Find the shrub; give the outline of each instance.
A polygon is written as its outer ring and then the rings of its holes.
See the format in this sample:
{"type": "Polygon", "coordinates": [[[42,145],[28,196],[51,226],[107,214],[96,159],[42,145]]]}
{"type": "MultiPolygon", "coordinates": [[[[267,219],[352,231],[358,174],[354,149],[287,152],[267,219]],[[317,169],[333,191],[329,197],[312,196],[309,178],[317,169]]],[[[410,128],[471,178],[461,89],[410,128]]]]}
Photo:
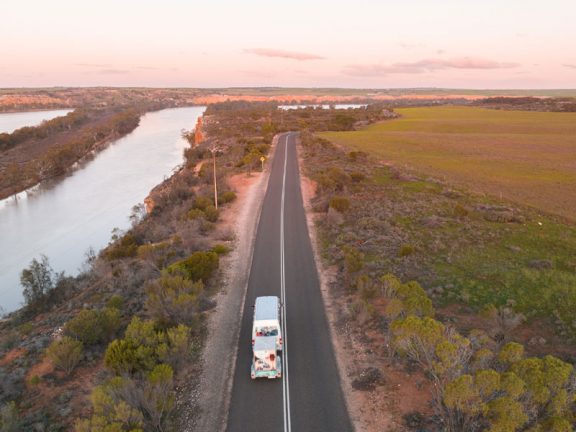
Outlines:
{"type": "Polygon", "coordinates": [[[237,198],[236,194],[232,191],[226,191],[219,195],[218,202],[221,204],[225,204],[229,203],[233,201],[237,198]]]}
{"type": "Polygon", "coordinates": [[[123,236],[117,241],[108,247],[104,252],[104,257],[109,260],[127,258],[136,256],[138,248],[138,244],[135,237],[130,233],[128,233],[123,236]]]}
{"type": "Polygon", "coordinates": [[[211,250],[219,255],[224,255],[230,252],[230,250],[226,245],[220,244],[216,244],[211,250]]]}
{"type": "Polygon", "coordinates": [[[65,336],[60,339],[53,341],[51,345],[47,348],[46,353],[48,357],[52,362],[56,368],[61,369],[67,376],[72,372],[82,358],[83,345],[81,342],[65,336]]]}
{"type": "Polygon", "coordinates": [[[407,244],[405,244],[401,246],[398,252],[398,256],[401,257],[405,257],[411,255],[415,252],[415,248],[411,245],[407,244]]]}
{"type": "Polygon", "coordinates": [[[139,344],[131,339],[116,339],[109,344],[105,352],[104,361],[106,366],[118,374],[133,374],[140,371],[149,370],[156,364],[156,359],[154,353],[154,349],[148,346],[139,344]]]}
{"type": "Polygon", "coordinates": [[[343,251],[344,253],[344,259],[347,275],[350,275],[359,271],[363,268],[364,262],[363,264],[364,254],[357,249],[352,247],[345,247],[343,251]]]}
{"type": "Polygon", "coordinates": [[[366,179],[366,177],[363,173],[359,172],[353,172],[349,174],[352,181],[357,183],[361,182],[366,179]]]}
{"type": "Polygon", "coordinates": [[[21,423],[19,417],[18,409],[15,402],[11,401],[6,404],[2,405],[0,409],[0,431],[5,432],[17,432],[21,430],[21,423]]]}
{"type": "Polygon", "coordinates": [[[347,198],[339,196],[334,196],[330,201],[329,206],[334,209],[341,213],[343,213],[350,209],[350,202],[347,198]]]}
{"type": "Polygon", "coordinates": [[[461,218],[462,218],[467,216],[469,212],[465,207],[460,204],[456,204],[456,205],[454,208],[453,213],[454,217],[461,218]]]}
{"type": "Polygon", "coordinates": [[[166,325],[182,323],[191,323],[197,311],[199,297],[203,290],[203,284],[201,280],[194,282],[180,275],[173,275],[165,273],[158,279],[148,284],[146,288],[147,295],[146,306],[153,318],[166,325]]]}
{"type": "Polygon", "coordinates": [[[198,196],[200,197],[196,197],[193,206],[193,208],[198,209],[204,211],[207,207],[212,206],[214,205],[213,200],[209,198],[202,196],[198,196]]]}
{"type": "Polygon", "coordinates": [[[118,295],[112,295],[108,300],[106,304],[108,308],[117,309],[117,310],[121,310],[124,302],[124,298],[122,296],[118,295]]]}
{"type": "Polygon", "coordinates": [[[102,310],[93,310],[85,309],[81,311],[64,326],[64,330],[66,334],[75,338],[87,345],[93,345],[107,341],[112,338],[120,326],[120,312],[115,308],[107,308],[102,310]]]}
{"type": "Polygon", "coordinates": [[[177,262],[168,267],[168,271],[171,273],[176,273],[181,272],[184,276],[193,281],[201,280],[206,282],[218,267],[219,261],[218,254],[212,251],[204,252],[200,251],[194,253],[189,257],[183,260],[177,262]]]}
{"type": "Polygon", "coordinates": [[[194,208],[189,211],[188,210],[187,217],[188,219],[193,220],[197,219],[204,218],[204,211],[196,208],[194,208]]]}
{"type": "MultiPolygon", "coordinates": [[[[30,385],[35,386],[36,386],[41,382],[41,378],[37,375],[35,375],[31,377],[29,381],[30,385]]],[[[1,428],[0,430],[2,430],[1,428]]]]}
{"type": "Polygon", "coordinates": [[[111,342],[108,347],[104,357],[105,365],[116,373],[133,376],[139,373],[152,371],[156,365],[162,362],[169,363],[175,367],[179,366],[189,358],[191,344],[190,335],[190,328],[184,325],[165,330],[157,329],[155,321],[149,320],[144,321],[135,316],[126,330],[124,339],[118,339],[111,342]]]}
{"type": "Polygon", "coordinates": [[[217,209],[212,205],[208,206],[204,209],[204,211],[205,219],[210,222],[215,222],[218,220],[219,216],[219,210],[217,209]]]}

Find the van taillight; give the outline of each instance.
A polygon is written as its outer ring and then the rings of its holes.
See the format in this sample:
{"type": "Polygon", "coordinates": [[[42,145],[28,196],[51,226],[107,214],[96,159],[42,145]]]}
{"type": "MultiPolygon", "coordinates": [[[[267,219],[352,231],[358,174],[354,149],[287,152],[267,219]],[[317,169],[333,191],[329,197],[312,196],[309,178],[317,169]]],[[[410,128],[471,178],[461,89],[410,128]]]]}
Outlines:
{"type": "Polygon", "coordinates": [[[280,337],[279,340],[279,344],[282,345],[282,337],[280,337]]]}
{"type": "Polygon", "coordinates": [[[254,345],[255,341],[256,340],[252,339],[252,345],[254,345]]]}

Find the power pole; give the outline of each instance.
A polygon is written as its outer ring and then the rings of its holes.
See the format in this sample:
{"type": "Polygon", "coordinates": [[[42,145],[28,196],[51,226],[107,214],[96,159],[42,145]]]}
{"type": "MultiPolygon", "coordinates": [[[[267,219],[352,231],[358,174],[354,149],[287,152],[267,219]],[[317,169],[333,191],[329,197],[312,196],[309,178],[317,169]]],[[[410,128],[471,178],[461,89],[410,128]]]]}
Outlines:
{"type": "Polygon", "coordinates": [[[210,150],[212,154],[213,158],[213,169],[214,191],[214,205],[217,210],[218,208],[218,194],[217,187],[216,166],[216,153],[219,149],[219,147],[214,144],[213,144],[210,150]]]}

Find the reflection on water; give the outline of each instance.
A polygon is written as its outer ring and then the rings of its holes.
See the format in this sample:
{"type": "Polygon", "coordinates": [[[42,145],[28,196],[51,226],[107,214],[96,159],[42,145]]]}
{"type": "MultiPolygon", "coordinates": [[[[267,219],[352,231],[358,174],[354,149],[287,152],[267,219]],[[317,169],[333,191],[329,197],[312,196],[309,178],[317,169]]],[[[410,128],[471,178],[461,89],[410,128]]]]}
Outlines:
{"type": "Polygon", "coordinates": [[[73,110],[68,109],[62,110],[39,111],[31,112],[3,113],[0,113],[0,133],[10,133],[17,129],[27,126],[35,126],[39,124],[43,121],[52,119],[56,117],[63,116],[72,111],[73,110]]]}
{"type": "Polygon", "coordinates": [[[125,229],[129,227],[129,216],[134,205],[142,202],[152,188],[164,180],[183,160],[183,150],[187,144],[181,137],[181,130],[193,128],[205,107],[191,107],[164,110],[143,115],[138,128],[130,134],[112,144],[91,162],[68,177],[54,185],[40,188],[28,196],[15,201],[12,197],[0,202],[0,305],[7,311],[15,310],[22,301],[19,277],[20,271],[41,254],[47,255],[53,268],[57,271],[65,270],[67,274],[75,274],[85,259],[85,253],[91,246],[97,251],[107,244],[114,227],[125,229]]]}

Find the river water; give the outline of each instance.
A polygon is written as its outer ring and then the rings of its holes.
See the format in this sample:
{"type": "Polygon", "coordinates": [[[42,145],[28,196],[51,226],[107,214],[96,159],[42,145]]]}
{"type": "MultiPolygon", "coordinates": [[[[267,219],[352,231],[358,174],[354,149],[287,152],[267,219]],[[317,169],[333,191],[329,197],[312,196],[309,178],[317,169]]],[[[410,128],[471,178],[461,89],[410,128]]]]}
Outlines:
{"type": "Polygon", "coordinates": [[[49,258],[51,266],[57,271],[64,271],[68,274],[77,274],[90,247],[97,251],[109,243],[113,228],[125,229],[130,226],[129,217],[134,206],[142,202],[152,188],[171,175],[174,169],[183,162],[183,151],[188,144],[181,137],[181,129],[193,129],[199,116],[203,113],[205,107],[189,107],[164,110],[146,114],[141,118],[140,125],[130,134],[114,142],[91,161],[66,178],[54,184],[41,187],[28,194],[21,194],[20,199],[9,198],[0,202],[0,305],[6,313],[19,307],[23,301],[19,279],[21,270],[27,267],[32,259],[44,254],[49,258]]]}
{"type": "Polygon", "coordinates": [[[10,133],[17,129],[27,126],[35,126],[39,124],[43,121],[52,119],[56,117],[63,116],[72,111],[69,109],[64,109],[62,110],[53,110],[29,112],[5,113],[0,113],[0,133],[10,133]]]}

